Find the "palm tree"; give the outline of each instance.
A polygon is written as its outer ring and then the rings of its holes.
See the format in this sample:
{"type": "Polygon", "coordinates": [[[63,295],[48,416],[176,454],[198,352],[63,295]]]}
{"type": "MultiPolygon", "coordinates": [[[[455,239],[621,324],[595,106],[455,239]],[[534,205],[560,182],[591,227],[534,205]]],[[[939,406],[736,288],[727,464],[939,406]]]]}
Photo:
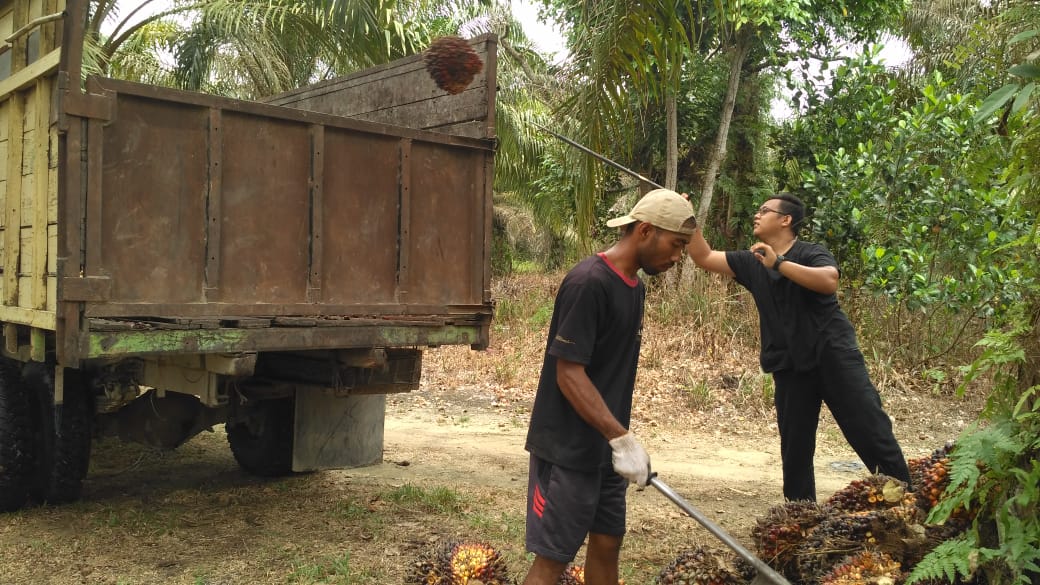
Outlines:
{"type": "Polygon", "coordinates": [[[256,97],[293,88],[308,82],[378,64],[421,50],[428,42],[437,15],[451,13],[463,0],[171,0],[146,0],[125,14],[115,0],[90,0],[86,31],[85,71],[122,76],[157,83],[172,83],[188,89],[204,89],[242,97],[256,97]],[[172,71],[155,56],[163,52],[171,53],[177,61],[172,71]],[[138,17],[148,8],[165,3],[166,8],[143,18],[138,17]]]}

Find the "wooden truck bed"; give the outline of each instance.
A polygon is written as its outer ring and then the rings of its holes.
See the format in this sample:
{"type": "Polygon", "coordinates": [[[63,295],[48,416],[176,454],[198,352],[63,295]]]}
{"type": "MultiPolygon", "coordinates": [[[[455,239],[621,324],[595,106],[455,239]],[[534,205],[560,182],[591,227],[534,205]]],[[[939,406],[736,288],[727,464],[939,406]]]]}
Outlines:
{"type": "MultiPolygon", "coordinates": [[[[482,39],[480,47],[491,64],[466,93],[449,103],[428,78],[426,93],[389,95],[377,109],[347,117],[339,104],[353,103],[364,74],[257,103],[102,78],[89,78],[84,92],[79,90],[82,24],[67,18],[62,34],[44,34],[36,61],[14,64],[12,76],[0,82],[0,150],[9,163],[0,167],[3,275],[0,311],[5,353],[42,361],[53,349],[58,363],[73,368],[82,360],[135,355],[459,344],[486,347],[492,307],[489,293],[494,86],[493,39],[482,39]],[[401,120],[422,118],[431,124],[394,125],[396,110],[401,120]],[[445,111],[447,118],[415,113],[445,111]]],[[[417,57],[406,63],[379,69],[381,76],[413,76],[406,85],[416,87],[417,57]]],[[[16,11],[10,24],[15,29],[59,6],[49,6],[38,15],[16,11]]]]}

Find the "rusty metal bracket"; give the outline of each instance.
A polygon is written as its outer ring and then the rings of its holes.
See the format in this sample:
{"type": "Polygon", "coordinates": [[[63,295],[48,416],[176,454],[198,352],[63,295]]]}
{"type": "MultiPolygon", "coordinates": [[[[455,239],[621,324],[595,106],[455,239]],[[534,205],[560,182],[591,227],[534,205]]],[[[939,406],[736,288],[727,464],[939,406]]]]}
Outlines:
{"type": "Polygon", "coordinates": [[[103,89],[95,83],[89,83],[91,92],[85,93],[72,85],[66,72],[60,71],[58,75],[56,98],[57,99],[58,127],[60,131],[66,131],[69,125],[68,120],[69,116],[101,120],[107,123],[115,118],[115,92],[103,89]]]}
{"type": "Polygon", "coordinates": [[[112,283],[109,277],[66,277],[61,279],[60,284],[59,299],[63,301],[101,302],[110,299],[112,283]]]}

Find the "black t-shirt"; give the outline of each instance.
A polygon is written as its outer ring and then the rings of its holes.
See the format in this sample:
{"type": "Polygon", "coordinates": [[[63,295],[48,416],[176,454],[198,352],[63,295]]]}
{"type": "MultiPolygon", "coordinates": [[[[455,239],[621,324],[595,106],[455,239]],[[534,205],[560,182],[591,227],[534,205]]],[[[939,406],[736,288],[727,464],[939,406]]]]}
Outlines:
{"type": "MultiPolygon", "coordinates": [[[[816,293],[791,281],[777,271],[763,267],[750,250],[726,251],[726,259],[738,282],[752,293],[759,312],[761,341],[760,364],[765,373],[788,369],[805,371],[817,367],[825,350],[858,350],[854,329],[839,305],[836,295],[816,293]]],[[[837,266],[837,262],[827,249],[821,245],[797,240],[786,255],[787,261],[808,266],[837,266]]]]}
{"type": "Polygon", "coordinates": [[[610,463],[609,443],[598,431],[583,420],[565,397],[557,384],[557,358],[584,364],[586,372],[614,416],[627,428],[630,421],[632,398],[640,347],[645,290],[642,281],[626,279],[601,256],[597,255],[585,259],[575,266],[564,279],[556,297],[539,385],[532,412],[525,448],[539,458],[570,469],[592,471],[610,463]]]}

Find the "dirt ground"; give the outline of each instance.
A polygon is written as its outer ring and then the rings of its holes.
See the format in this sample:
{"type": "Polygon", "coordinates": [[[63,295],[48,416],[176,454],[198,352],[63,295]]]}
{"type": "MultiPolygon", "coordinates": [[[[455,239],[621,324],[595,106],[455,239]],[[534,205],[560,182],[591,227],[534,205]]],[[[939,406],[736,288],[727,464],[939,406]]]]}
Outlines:
{"type": "MultiPolygon", "coordinates": [[[[233,460],[222,427],[193,439],[174,452],[161,452],[108,440],[97,442],[82,501],[72,505],[29,509],[0,516],[0,583],[7,584],[270,584],[293,583],[408,584],[408,573],[418,556],[446,538],[486,541],[502,553],[512,573],[522,576],[530,561],[522,549],[527,453],[522,449],[530,397],[521,392],[505,393],[491,380],[474,385],[449,387],[427,382],[419,391],[388,397],[383,463],[372,467],[322,472],[269,481],[245,475],[233,460]]],[[[682,403],[636,394],[643,404],[632,426],[645,442],[662,480],[750,548],[750,528],[759,516],[781,501],[778,444],[771,413],[691,411],[676,417],[682,403]]],[[[653,489],[630,492],[629,532],[623,552],[622,573],[628,585],[646,584],[683,549],[696,545],[722,546],[706,531],[653,489]]],[[[923,456],[955,437],[975,415],[975,406],[952,397],[884,388],[884,399],[907,457],[923,456]]],[[[825,415],[817,456],[818,489],[821,500],[864,472],[831,420],[825,415]]]]}

